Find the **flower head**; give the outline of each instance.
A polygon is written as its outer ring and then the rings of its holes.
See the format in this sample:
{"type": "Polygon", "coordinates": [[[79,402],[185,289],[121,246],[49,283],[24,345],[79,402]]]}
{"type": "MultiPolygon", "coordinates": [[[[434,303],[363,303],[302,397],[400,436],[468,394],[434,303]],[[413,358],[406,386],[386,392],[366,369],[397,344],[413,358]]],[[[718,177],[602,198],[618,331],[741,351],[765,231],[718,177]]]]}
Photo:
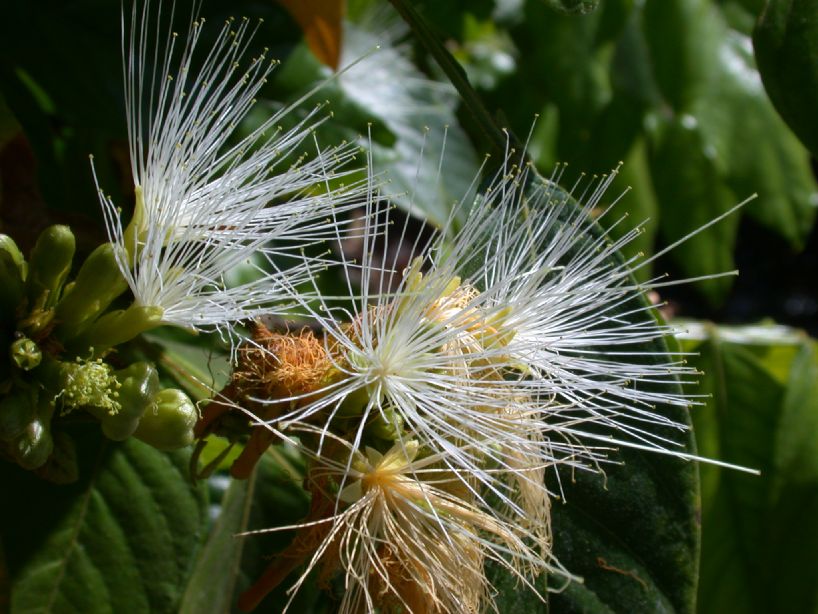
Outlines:
{"type": "Polygon", "coordinates": [[[336,233],[334,216],[359,193],[355,185],[335,187],[348,172],[343,168],[355,157],[355,148],[345,145],[323,150],[314,142],[312,154],[305,152],[314,128],[321,120],[314,109],[288,129],[280,125],[296,106],[283,108],[241,139],[236,138],[237,127],[250,110],[275,63],[265,57],[266,51],[248,60],[248,51],[254,31],[247,19],[227,21],[210,49],[201,49],[205,19],[193,18],[186,36],[169,31],[166,40],[152,31],[150,2],[145,2],[140,15],[134,6],[129,37],[123,36],[126,111],[132,175],[135,187],[135,213],[128,227],[123,230],[119,211],[110,198],[99,193],[111,240],[126,248],[118,263],[139,305],[162,309],[162,322],[196,329],[220,326],[264,310],[276,311],[289,289],[310,278],[311,264],[300,257],[300,250],[336,233]],[[224,273],[260,254],[264,263],[257,280],[226,289],[224,273]],[[297,256],[282,266],[281,257],[297,256]]]}
{"type": "MultiPolygon", "coordinates": [[[[345,592],[339,610],[343,614],[362,611],[447,613],[480,612],[493,604],[493,593],[483,569],[489,559],[508,570],[522,582],[537,593],[529,578],[544,571],[561,571],[549,562],[547,536],[536,535],[498,512],[488,512],[472,503],[473,496],[444,467],[440,454],[430,454],[414,440],[396,443],[384,453],[367,446],[364,451],[353,450],[344,440],[332,440],[330,453],[315,457],[307,482],[313,498],[311,519],[299,525],[295,541],[272,566],[271,574],[280,577],[279,565],[289,559],[308,560],[305,570],[290,591],[295,594],[312,570],[318,568],[325,580],[340,571],[344,579],[345,592]]],[[[257,592],[252,589],[245,595],[244,607],[250,605],[257,592]]]]}

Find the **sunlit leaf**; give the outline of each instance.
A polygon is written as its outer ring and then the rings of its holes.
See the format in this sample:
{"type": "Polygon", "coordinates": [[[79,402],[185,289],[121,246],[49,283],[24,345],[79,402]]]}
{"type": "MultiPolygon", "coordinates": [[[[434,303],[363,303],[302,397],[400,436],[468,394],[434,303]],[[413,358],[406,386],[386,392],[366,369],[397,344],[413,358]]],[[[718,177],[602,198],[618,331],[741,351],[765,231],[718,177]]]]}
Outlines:
{"type": "Polygon", "coordinates": [[[619,459],[625,464],[606,468],[606,477],[584,474],[572,476],[566,472],[562,477],[566,493],[566,503],[555,503],[552,513],[556,555],[569,570],[583,578],[583,583],[570,583],[565,590],[550,597],[553,612],[597,614],[616,612],[669,612],[690,613],[694,612],[698,539],[694,513],[697,491],[696,468],[693,464],[661,457],[655,454],[624,451],[619,459]]]}
{"type": "Polygon", "coordinates": [[[391,38],[384,38],[382,30],[370,31],[362,26],[350,26],[347,30],[342,64],[347,64],[367,54],[372,53],[338,78],[344,95],[385,125],[394,136],[394,141],[384,145],[376,141],[371,142],[376,172],[387,172],[389,181],[383,186],[384,193],[413,214],[426,217],[435,224],[443,225],[448,217],[453,204],[467,192],[478,171],[476,154],[456,118],[457,97],[451,85],[431,80],[418,70],[391,38]],[[439,166],[445,150],[444,167],[439,166]]]}
{"type": "Polygon", "coordinates": [[[678,114],[689,110],[690,106],[707,83],[714,66],[712,50],[717,43],[720,32],[718,17],[714,18],[716,9],[709,0],[648,0],[645,4],[643,26],[648,45],[655,78],[666,101],[678,114]]]}
{"type": "MultiPolygon", "coordinates": [[[[219,507],[219,516],[210,532],[206,543],[200,552],[185,590],[179,610],[180,614],[197,614],[202,611],[229,612],[233,605],[235,588],[240,571],[241,556],[244,540],[235,535],[246,529],[255,483],[255,475],[248,480],[236,480],[230,481],[219,507]]],[[[213,479],[229,481],[225,475],[213,479]]]]}
{"type": "Polygon", "coordinates": [[[809,162],[809,155],[780,119],[767,98],[754,65],[750,37],[725,29],[719,44],[712,52],[716,59],[713,78],[695,102],[693,112],[701,123],[704,139],[712,147],[717,164],[722,167],[725,181],[740,199],[757,192],[758,198],[747,207],[748,213],[787,239],[794,247],[801,248],[813,225],[818,201],[818,190],[809,162]]]}

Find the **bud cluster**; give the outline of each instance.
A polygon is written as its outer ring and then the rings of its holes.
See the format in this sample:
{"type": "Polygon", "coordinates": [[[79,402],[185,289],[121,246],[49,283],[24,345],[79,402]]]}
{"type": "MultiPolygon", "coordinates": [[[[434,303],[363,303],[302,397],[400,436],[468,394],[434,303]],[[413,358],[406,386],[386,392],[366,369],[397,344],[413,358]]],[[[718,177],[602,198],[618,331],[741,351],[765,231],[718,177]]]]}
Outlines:
{"type": "Polygon", "coordinates": [[[192,428],[198,415],[193,403],[180,390],[162,389],[155,366],[145,362],[136,362],[118,370],[103,359],[112,348],[157,325],[149,310],[133,305],[126,309],[113,309],[114,302],[129,288],[118,267],[117,246],[107,242],[92,252],[71,279],[75,248],[75,238],[68,226],[56,225],[43,230],[27,260],[9,235],[0,235],[0,311],[2,343],[6,349],[0,357],[0,454],[27,469],[36,469],[46,464],[53,451],[53,429],[57,420],[80,409],[98,419],[105,436],[118,441],[133,435],[162,450],[185,446],[192,441],[192,428]]]}

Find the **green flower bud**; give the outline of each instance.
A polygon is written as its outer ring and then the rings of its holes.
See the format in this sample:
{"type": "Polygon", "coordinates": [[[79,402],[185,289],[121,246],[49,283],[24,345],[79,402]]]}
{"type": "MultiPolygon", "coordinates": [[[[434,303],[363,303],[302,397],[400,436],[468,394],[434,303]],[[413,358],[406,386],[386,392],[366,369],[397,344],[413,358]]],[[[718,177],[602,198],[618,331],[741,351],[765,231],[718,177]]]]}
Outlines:
{"type": "Polygon", "coordinates": [[[108,438],[117,441],[121,441],[132,435],[139,425],[141,419],[146,410],[152,403],[160,388],[160,384],[157,370],[152,364],[145,362],[137,362],[122,370],[115,372],[115,376],[120,383],[118,401],[121,407],[119,411],[113,415],[95,408],[88,408],[89,412],[99,418],[103,432],[108,438]]]}
{"type": "Polygon", "coordinates": [[[194,404],[185,393],[177,389],[163,389],[155,396],[152,404],[144,414],[135,433],[136,437],[154,447],[161,450],[172,450],[184,447],[190,444],[194,441],[193,429],[198,419],[198,412],[194,404]]]}
{"type": "Polygon", "coordinates": [[[24,284],[19,267],[15,261],[14,257],[10,252],[5,250],[0,247],[0,317],[5,322],[14,322],[17,318],[17,309],[22,301],[24,294],[24,284]]]}
{"type": "Polygon", "coordinates": [[[25,280],[27,276],[28,265],[22,253],[14,240],[9,236],[4,234],[0,234],[0,250],[8,253],[12,258],[19,270],[21,279],[25,280]]]}
{"type": "Polygon", "coordinates": [[[36,388],[16,388],[0,400],[0,441],[10,441],[22,435],[26,428],[35,418],[37,414],[38,393],[36,388]]]}
{"type": "Polygon", "coordinates": [[[26,281],[29,305],[34,305],[42,302],[44,308],[53,307],[58,301],[61,290],[70,271],[75,250],[75,238],[70,228],[62,225],[54,225],[43,231],[39,237],[32,251],[29,261],[29,273],[26,281]]]}
{"type": "Polygon", "coordinates": [[[22,434],[17,437],[12,443],[12,453],[19,465],[25,469],[32,470],[44,465],[53,450],[53,441],[51,433],[51,420],[54,409],[53,404],[41,396],[38,404],[36,417],[26,426],[22,434]]]}
{"type": "Polygon", "coordinates": [[[403,431],[404,422],[402,416],[397,412],[392,409],[384,409],[382,414],[376,410],[374,414],[366,428],[366,433],[381,439],[392,441],[397,441],[399,433],[403,431]]]}
{"type": "Polygon", "coordinates": [[[94,320],[121,294],[128,288],[127,283],[119,270],[118,259],[126,258],[125,251],[122,247],[109,243],[100,246],[90,254],[81,267],[74,282],[65,292],[56,308],[56,317],[59,322],[57,333],[63,340],[80,334],[82,328],[94,320]]]}
{"type": "Polygon", "coordinates": [[[19,368],[25,371],[33,369],[39,365],[42,359],[42,353],[38,345],[31,339],[25,337],[15,340],[10,347],[10,356],[13,363],[19,368]]]}
{"type": "Polygon", "coordinates": [[[353,391],[344,398],[340,405],[338,410],[335,414],[335,417],[340,419],[357,417],[362,416],[366,408],[370,401],[370,391],[368,387],[363,387],[353,391]]]}
{"type": "Polygon", "coordinates": [[[125,310],[118,310],[108,313],[101,317],[82,334],[69,344],[71,348],[78,352],[86,352],[93,347],[94,354],[98,356],[110,348],[130,340],[141,333],[161,325],[163,313],[163,309],[159,307],[143,306],[134,304],[125,310]]]}

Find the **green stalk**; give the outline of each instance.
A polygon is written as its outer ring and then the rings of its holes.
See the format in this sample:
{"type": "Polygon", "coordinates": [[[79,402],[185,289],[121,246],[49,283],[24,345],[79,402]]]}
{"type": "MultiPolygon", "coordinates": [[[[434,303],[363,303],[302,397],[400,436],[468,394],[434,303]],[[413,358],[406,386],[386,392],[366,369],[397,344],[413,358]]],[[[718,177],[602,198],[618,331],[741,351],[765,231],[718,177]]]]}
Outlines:
{"type": "Polygon", "coordinates": [[[434,34],[424,18],[420,15],[409,0],[389,0],[411,29],[425,49],[430,53],[457,91],[467,110],[471,114],[496,155],[503,160],[508,146],[520,156],[520,166],[528,162],[525,148],[510,131],[499,127],[488,111],[477,93],[469,82],[463,69],[457,61],[434,34]]]}

